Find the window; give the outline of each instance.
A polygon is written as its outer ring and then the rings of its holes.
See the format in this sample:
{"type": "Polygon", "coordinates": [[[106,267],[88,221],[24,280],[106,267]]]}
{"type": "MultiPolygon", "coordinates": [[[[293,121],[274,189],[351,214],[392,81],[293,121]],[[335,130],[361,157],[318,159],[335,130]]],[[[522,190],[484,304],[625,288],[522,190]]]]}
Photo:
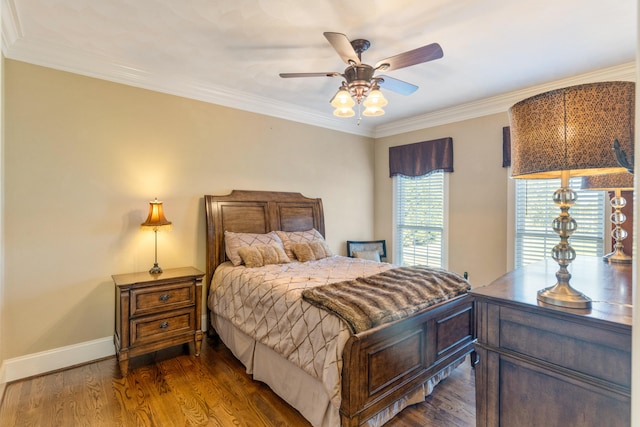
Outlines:
{"type": "MultiPolygon", "coordinates": [[[[547,257],[551,257],[551,249],[559,243],[559,237],[552,227],[553,220],[560,214],[560,210],[553,201],[553,194],[561,186],[560,179],[516,179],[515,233],[515,268],[520,267],[547,257]]],[[[600,191],[580,191],[581,177],[575,177],[570,179],[570,186],[577,194],[577,202],[570,208],[569,213],[577,221],[577,231],[570,237],[569,242],[578,255],[585,255],[602,256],[604,251],[605,217],[605,206],[606,192],[600,191]]]]}
{"type": "Polygon", "coordinates": [[[444,194],[445,174],[441,171],[435,171],[428,175],[417,177],[396,176],[394,181],[396,230],[394,247],[395,253],[394,263],[401,265],[424,265],[432,267],[444,267],[443,255],[444,251],[444,227],[445,199],[444,194]]]}

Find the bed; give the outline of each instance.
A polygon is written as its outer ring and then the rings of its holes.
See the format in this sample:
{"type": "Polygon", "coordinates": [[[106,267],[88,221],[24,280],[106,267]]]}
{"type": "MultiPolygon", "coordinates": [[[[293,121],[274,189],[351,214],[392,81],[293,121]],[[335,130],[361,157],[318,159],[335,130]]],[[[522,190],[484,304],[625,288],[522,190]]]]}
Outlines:
{"type": "MultiPolygon", "coordinates": [[[[325,341],[321,357],[302,349],[305,339],[292,338],[301,342],[288,343],[279,337],[276,344],[262,339],[263,335],[272,336],[274,332],[268,331],[261,335],[259,331],[273,316],[266,315],[266,320],[255,320],[256,313],[269,309],[243,306],[253,298],[237,294],[222,304],[223,295],[240,278],[270,283],[274,274],[293,274],[290,287],[297,293],[306,285],[298,283],[300,277],[313,276],[309,271],[322,267],[332,273],[321,273],[328,282],[339,282],[353,275],[380,275],[397,271],[390,264],[332,255],[315,261],[270,265],[258,268],[234,267],[225,250],[225,234],[248,233],[265,235],[273,231],[292,234],[313,230],[323,239],[325,232],[322,199],[304,197],[300,193],[235,190],[226,196],[205,195],[206,231],[206,272],[208,320],[208,334],[215,333],[243,364],[254,379],[265,383],[314,425],[323,427],[336,426],[382,425],[405,407],[424,400],[438,382],[443,379],[473,351],[474,335],[473,299],[465,293],[417,311],[408,317],[354,332],[342,319],[306,302],[297,302],[291,306],[303,307],[301,317],[290,329],[290,335],[296,335],[298,326],[310,323],[318,316],[332,326],[313,327],[314,332],[320,328],[325,341]],[[244,322],[257,324],[247,331],[244,322]],[[245,311],[249,317],[240,317],[245,311]]],[[[256,301],[265,301],[266,297],[262,295],[256,301]]],[[[258,289],[256,283],[248,289],[258,289]]]]}

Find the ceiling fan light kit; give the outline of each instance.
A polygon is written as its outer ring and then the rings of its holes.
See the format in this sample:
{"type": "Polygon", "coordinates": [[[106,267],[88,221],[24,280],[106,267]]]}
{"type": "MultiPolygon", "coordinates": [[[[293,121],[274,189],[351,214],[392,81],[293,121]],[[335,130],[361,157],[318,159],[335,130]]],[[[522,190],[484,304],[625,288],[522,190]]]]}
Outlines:
{"type": "Polygon", "coordinates": [[[443,51],[436,42],[380,61],[373,67],[361,62],[361,54],[370,47],[370,41],[362,39],[358,39],[351,41],[344,34],[325,31],[324,35],[339,55],[348,66],[343,73],[335,72],[293,73],[281,73],[280,77],[284,78],[303,77],[333,77],[342,76],[344,80],[338,91],[329,102],[335,108],[333,115],[340,117],[353,117],[355,113],[352,107],[358,105],[359,115],[370,116],[379,116],[384,114],[383,108],[388,102],[380,90],[380,86],[403,95],[408,95],[416,91],[418,87],[412,84],[386,76],[373,76],[378,71],[389,71],[414,65],[444,57],[443,51]],[[366,108],[361,111],[362,104],[366,108]]]}

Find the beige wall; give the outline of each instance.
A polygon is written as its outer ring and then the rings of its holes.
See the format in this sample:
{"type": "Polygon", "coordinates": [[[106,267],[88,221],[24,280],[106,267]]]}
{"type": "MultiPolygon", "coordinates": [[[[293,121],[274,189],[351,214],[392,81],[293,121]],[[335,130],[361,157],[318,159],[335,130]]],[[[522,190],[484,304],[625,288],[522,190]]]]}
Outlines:
{"type": "Polygon", "coordinates": [[[4,218],[6,227],[4,310],[1,335],[5,343],[1,360],[109,336],[113,334],[114,290],[110,275],[149,269],[153,262],[153,233],[140,231],[139,224],[147,217],[148,201],[156,197],[164,202],[165,214],[173,224],[173,231],[158,234],[158,261],[163,268],[191,265],[205,269],[203,194],[226,194],[233,189],[295,191],[324,200],[327,239],[334,252],[343,253],[346,239],[372,237],[373,215],[361,213],[373,211],[373,139],[328,130],[13,61],[4,60],[5,122],[4,218]]]}
{"type": "Polygon", "coordinates": [[[375,146],[375,238],[387,239],[388,249],[393,254],[392,207],[393,187],[388,168],[388,148],[393,146],[447,137],[452,137],[454,146],[454,172],[449,175],[448,201],[449,205],[448,228],[448,268],[461,274],[467,270],[473,286],[486,285],[507,271],[507,249],[510,244],[507,240],[508,184],[508,170],[502,167],[502,128],[509,125],[507,112],[503,114],[497,114],[398,135],[377,139],[375,146]]]}

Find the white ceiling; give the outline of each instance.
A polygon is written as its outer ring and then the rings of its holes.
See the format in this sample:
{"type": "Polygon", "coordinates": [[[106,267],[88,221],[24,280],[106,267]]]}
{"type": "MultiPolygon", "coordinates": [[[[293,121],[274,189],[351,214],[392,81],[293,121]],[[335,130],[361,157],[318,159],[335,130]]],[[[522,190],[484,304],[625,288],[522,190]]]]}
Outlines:
{"type": "Polygon", "coordinates": [[[470,116],[503,111],[514,102],[544,90],[582,80],[635,79],[636,29],[636,0],[356,0],[2,0],[3,53],[5,57],[95,77],[358,134],[382,136],[446,120],[447,115],[470,116]],[[363,38],[370,40],[371,48],[362,55],[363,62],[372,65],[381,59],[437,41],[445,51],[442,59],[388,72],[389,76],[420,86],[417,92],[406,97],[386,90],[388,102],[385,116],[344,119],[334,118],[329,101],[343,81],[338,77],[281,79],[279,72],[307,72],[344,71],[345,65],[323,35],[325,31],[345,33],[350,39],[363,38]]]}

